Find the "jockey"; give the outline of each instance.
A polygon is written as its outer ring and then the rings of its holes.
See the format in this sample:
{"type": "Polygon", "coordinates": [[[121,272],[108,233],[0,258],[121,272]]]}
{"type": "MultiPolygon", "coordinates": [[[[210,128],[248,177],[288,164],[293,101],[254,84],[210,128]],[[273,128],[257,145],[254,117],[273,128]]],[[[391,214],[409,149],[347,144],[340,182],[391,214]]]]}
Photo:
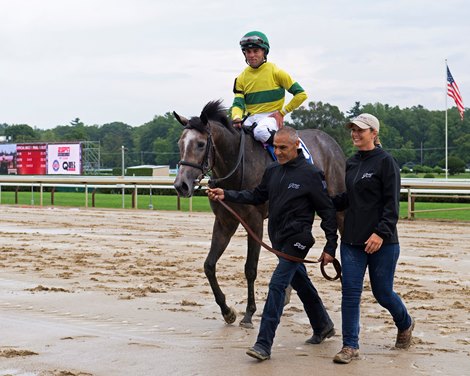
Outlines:
{"type": "MultiPolygon", "coordinates": [[[[252,128],[255,139],[265,144],[272,145],[275,131],[283,126],[284,116],[297,108],[308,98],[304,90],[289,74],[272,63],[266,61],[270,46],[268,39],[264,33],[257,31],[252,31],[245,34],[240,41],[240,46],[248,65],[235,80],[233,89],[234,93],[234,99],[231,110],[232,125],[241,128],[243,116],[250,115],[244,120],[243,125],[252,128]],[[284,106],[286,90],[293,95],[288,104],[284,106]]],[[[310,154],[302,141],[300,145],[306,159],[311,159],[310,154]]]]}

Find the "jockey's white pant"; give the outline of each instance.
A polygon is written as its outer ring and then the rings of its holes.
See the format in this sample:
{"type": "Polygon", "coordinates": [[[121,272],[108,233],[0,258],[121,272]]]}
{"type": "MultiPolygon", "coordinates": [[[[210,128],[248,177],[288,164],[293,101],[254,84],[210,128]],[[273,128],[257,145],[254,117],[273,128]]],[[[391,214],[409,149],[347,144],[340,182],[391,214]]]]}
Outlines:
{"type": "MultiPolygon", "coordinates": [[[[257,124],[253,131],[254,138],[258,141],[265,143],[270,138],[272,133],[278,131],[277,123],[275,118],[269,116],[272,112],[270,113],[262,113],[249,116],[244,122],[244,126],[249,127],[253,126],[255,123],[257,124]]],[[[309,151],[307,147],[299,137],[300,144],[298,148],[302,150],[304,156],[307,160],[311,160],[311,156],[309,151]]]]}

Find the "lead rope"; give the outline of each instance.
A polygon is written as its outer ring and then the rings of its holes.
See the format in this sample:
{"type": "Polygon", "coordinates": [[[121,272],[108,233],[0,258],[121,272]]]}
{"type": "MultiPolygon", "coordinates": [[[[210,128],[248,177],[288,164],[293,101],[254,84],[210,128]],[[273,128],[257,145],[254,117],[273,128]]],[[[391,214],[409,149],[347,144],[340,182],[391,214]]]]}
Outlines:
{"type": "Polygon", "coordinates": [[[312,260],[304,259],[293,256],[287,254],[274,249],[265,243],[260,239],[258,237],[240,216],[230,207],[226,203],[221,200],[217,200],[221,205],[233,215],[237,218],[237,219],[242,225],[253,239],[266,249],[271,252],[278,256],[293,262],[306,263],[320,263],[320,269],[322,274],[324,278],[330,281],[334,281],[338,279],[342,282],[341,270],[341,266],[339,261],[335,257],[332,263],[337,274],[333,277],[329,276],[325,271],[323,263],[317,260],[312,260]]]}

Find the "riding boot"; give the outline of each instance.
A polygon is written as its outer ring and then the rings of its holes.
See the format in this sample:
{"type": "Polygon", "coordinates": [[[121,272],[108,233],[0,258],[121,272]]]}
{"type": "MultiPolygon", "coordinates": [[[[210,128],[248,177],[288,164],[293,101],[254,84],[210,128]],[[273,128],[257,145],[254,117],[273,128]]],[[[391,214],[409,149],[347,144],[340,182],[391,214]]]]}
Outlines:
{"type": "Polygon", "coordinates": [[[265,142],[265,144],[273,146],[273,142],[275,133],[275,131],[268,131],[270,132],[270,136],[265,142]]]}

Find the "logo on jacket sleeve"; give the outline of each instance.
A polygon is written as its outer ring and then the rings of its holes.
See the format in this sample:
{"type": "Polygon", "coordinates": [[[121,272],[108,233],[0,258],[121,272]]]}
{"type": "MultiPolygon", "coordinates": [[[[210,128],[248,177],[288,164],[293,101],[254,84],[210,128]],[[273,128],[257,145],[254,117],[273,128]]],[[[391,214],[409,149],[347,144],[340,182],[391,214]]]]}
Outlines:
{"type": "Polygon", "coordinates": [[[288,189],[300,189],[300,184],[292,183],[290,183],[288,187],[288,189]]]}

